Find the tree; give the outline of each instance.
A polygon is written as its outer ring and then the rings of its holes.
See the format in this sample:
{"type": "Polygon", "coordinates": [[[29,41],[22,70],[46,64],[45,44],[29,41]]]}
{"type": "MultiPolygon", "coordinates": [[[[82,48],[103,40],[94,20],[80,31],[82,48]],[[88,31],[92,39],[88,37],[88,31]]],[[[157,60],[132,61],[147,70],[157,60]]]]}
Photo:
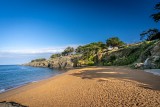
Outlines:
{"type": "Polygon", "coordinates": [[[59,57],[62,55],[60,54],[57,53],[57,54],[50,55],[52,56],[49,58],[54,58],[59,57]]]}
{"type": "Polygon", "coordinates": [[[95,42],[82,46],[78,46],[75,51],[76,53],[81,54],[81,60],[85,61],[84,62],[89,64],[90,62],[91,65],[96,63],[96,61],[94,60],[98,53],[102,52],[104,48],[105,49],[106,49],[106,45],[102,42],[95,42]]]}
{"type": "MultiPolygon", "coordinates": [[[[154,28],[152,29],[148,29],[150,30],[145,31],[140,34],[141,38],[139,39],[144,40],[144,39],[148,41],[149,41],[157,39],[160,39],[160,33],[158,29],[154,28]]],[[[155,14],[152,14],[151,17],[155,20],[153,21],[158,22],[160,19],[160,12],[159,12],[155,14]]],[[[155,9],[159,11],[160,9],[160,2],[155,5],[155,9]]]]}
{"type": "Polygon", "coordinates": [[[72,47],[67,47],[62,53],[62,55],[67,55],[73,52],[74,52],[74,48],[72,47]]]}
{"type": "Polygon", "coordinates": [[[151,17],[155,20],[153,21],[158,22],[160,19],[160,2],[155,5],[155,10],[159,11],[159,12],[151,15],[151,17]]]}
{"type": "Polygon", "coordinates": [[[118,37],[113,37],[106,40],[106,45],[109,46],[115,47],[119,47],[125,44],[123,43],[125,42],[121,41],[118,37]]]}
{"type": "Polygon", "coordinates": [[[154,28],[152,29],[148,29],[150,30],[145,31],[140,34],[141,38],[139,39],[144,40],[144,39],[148,41],[154,40],[160,38],[160,34],[158,33],[160,33],[158,29],[154,28]]]}
{"type": "Polygon", "coordinates": [[[83,46],[78,46],[75,50],[76,53],[82,53],[83,51],[83,46]]]}
{"type": "Polygon", "coordinates": [[[38,59],[33,60],[30,62],[37,62],[46,61],[46,59],[44,58],[40,58],[38,59]]]}

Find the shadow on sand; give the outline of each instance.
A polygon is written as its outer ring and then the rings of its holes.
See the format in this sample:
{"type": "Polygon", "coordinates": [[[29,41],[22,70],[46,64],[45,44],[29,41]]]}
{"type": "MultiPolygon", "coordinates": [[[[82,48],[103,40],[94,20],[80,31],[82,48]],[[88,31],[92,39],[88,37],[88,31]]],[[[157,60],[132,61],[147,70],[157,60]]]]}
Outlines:
{"type": "Polygon", "coordinates": [[[133,80],[143,84],[140,84],[139,87],[142,87],[146,89],[159,90],[160,90],[160,76],[156,76],[152,74],[144,72],[145,71],[139,70],[134,70],[127,68],[119,67],[115,68],[117,67],[110,67],[96,68],[95,66],[95,70],[83,70],[77,73],[72,73],[71,75],[75,76],[80,77],[83,79],[98,79],[98,82],[103,82],[107,80],[108,79],[117,79],[127,81],[133,80]]]}

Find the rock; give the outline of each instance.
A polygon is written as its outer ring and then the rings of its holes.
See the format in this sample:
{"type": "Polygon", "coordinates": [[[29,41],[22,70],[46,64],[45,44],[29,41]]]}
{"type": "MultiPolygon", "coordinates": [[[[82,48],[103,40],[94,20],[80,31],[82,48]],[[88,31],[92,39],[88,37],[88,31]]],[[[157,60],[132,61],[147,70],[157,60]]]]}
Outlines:
{"type": "Polygon", "coordinates": [[[27,106],[26,106],[19,104],[15,102],[9,102],[3,101],[5,102],[0,102],[0,107],[29,107],[27,106]]]}
{"type": "Polygon", "coordinates": [[[153,49],[151,52],[152,56],[160,56],[160,42],[158,43],[157,44],[153,49]]]}
{"type": "Polygon", "coordinates": [[[108,50],[109,51],[116,50],[120,49],[117,47],[110,47],[112,46],[108,47],[107,51],[108,50]]]}
{"type": "Polygon", "coordinates": [[[118,47],[114,47],[114,50],[118,50],[119,48],[118,47]]]}
{"type": "Polygon", "coordinates": [[[144,64],[144,68],[151,68],[149,69],[153,68],[151,69],[156,68],[160,67],[159,66],[160,52],[160,42],[159,42],[155,45],[157,46],[153,46],[155,47],[151,50],[151,56],[150,56],[145,60],[144,64]],[[157,64],[157,62],[158,62],[158,63],[157,64]]]}
{"type": "Polygon", "coordinates": [[[143,68],[144,64],[145,63],[135,63],[134,66],[134,68],[143,68]]]}
{"type": "Polygon", "coordinates": [[[63,69],[77,67],[78,65],[78,58],[81,56],[72,55],[68,55],[70,56],[63,56],[51,59],[44,61],[40,61],[36,62],[36,61],[28,63],[29,64],[24,64],[28,66],[41,67],[45,67],[54,68],[63,69]]]}
{"type": "Polygon", "coordinates": [[[113,49],[113,47],[108,47],[108,51],[114,50],[113,49]]]}

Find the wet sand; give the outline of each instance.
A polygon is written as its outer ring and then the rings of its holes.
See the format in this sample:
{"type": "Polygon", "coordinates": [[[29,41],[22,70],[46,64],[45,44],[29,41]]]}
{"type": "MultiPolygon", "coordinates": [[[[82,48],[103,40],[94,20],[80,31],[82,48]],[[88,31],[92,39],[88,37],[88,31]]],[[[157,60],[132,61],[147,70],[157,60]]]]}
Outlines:
{"type": "Polygon", "coordinates": [[[16,89],[0,94],[0,101],[12,101],[31,107],[107,107],[129,107],[133,106],[142,107],[160,107],[160,76],[156,76],[152,74],[145,72],[141,70],[134,70],[124,67],[88,67],[86,68],[76,69],[70,70],[67,72],[51,78],[35,83],[29,84],[25,86],[16,89]]]}

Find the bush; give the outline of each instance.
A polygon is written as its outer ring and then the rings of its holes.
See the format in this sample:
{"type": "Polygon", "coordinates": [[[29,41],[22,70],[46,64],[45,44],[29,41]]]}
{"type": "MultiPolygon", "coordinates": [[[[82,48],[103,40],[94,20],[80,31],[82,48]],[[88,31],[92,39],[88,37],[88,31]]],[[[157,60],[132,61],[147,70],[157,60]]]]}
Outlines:
{"type": "Polygon", "coordinates": [[[94,65],[94,62],[92,61],[87,61],[87,65],[92,66],[94,65]]]}
{"type": "Polygon", "coordinates": [[[104,64],[102,65],[107,66],[111,66],[113,64],[110,62],[104,62],[104,64]]]}
{"type": "Polygon", "coordinates": [[[46,59],[44,58],[40,58],[38,59],[33,60],[30,62],[35,62],[46,61],[46,59]]]}
{"type": "Polygon", "coordinates": [[[139,55],[137,54],[133,55],[131,55],[131,56],[118,59],[112,63],[114,64],[112,65],[120,65],[120,66],[124,65],[128,65],[133,63],[138,59],[139,55]]]}
{"type": "Polygon", "coordinates": [[[122,41],[117,37],[113,37],[106,40],[106,45],[109,46],[115,47],[119,47],[124,45],[124,42],[122,41]]]}
{"type": "Polygon", "coordinates": [[[110,55],[109,61],[113,63],[116,59],[116,57],[117,56],[113,55],[111,57],[110,55]]]}
{"type": "Polygon", "coordinates": [[[52,54],[50,58],[56,58],[61,56],[61,54],[53,54],[53,56],[52,54]]]}
{"type": "Polygon", "coordinates": [[[63,56],[69,55],[70,53],[74,52],[74,48],[72,47],[67,47],[62,53],[63,56]]]}

